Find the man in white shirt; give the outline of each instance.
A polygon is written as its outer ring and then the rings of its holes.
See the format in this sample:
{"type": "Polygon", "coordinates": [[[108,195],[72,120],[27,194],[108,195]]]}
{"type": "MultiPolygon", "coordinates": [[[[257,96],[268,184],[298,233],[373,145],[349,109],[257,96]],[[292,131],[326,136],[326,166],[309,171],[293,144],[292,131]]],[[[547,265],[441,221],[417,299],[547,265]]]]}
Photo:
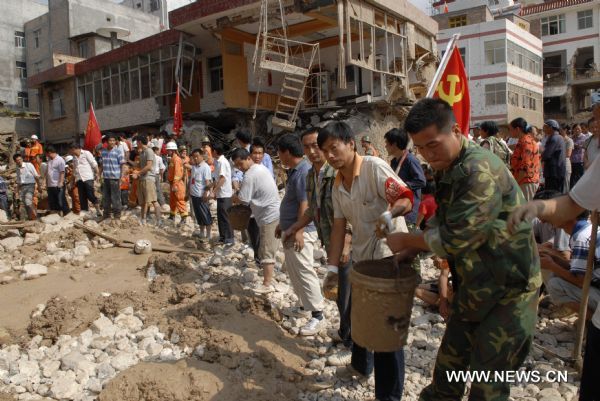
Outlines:
{"type": "Polygon", "coordinates": [[[98,164],[93,155],[89,151],[82,149],[78,142],[70,145],[69,152],[73,158],[73,167],[78,191],[81,211],[89,211],[88,202],[91,202],[96,210],[97,218],[102,216],[100,209],[99,201],[95,194],[94,184],[99,177],[99,173],[98,164]]]}
{"type": "Polygon", "coordinates": [[[217,217],[219,232],[219,241],[227,245],[233,245],[234,241],[234,236],[228,216],[228,210],[232,205],[232,201],[233,191],[232,186],[231,167],[228,160],[224,157],[224,145],[218,142],[212,145],[213,156],[217,162],[214,174],[215,178],[215,186],[213,191],[213,195],[217,201],[217,217]]]}
{"type": "Polygon", "coordinates": [[[50,211],[62,211],[64,216],[70,212],[70,210],[66,199],[65,190],[65,171],[66,165],[64,159],[58,155],[56,149],[52,146],[48,146],[46,150],[47,161],[46,184],[48,195],[48,203],[50,211]]]}
{"type": "Polygon", "coordinates": [[[23,157],[19,154],[16,154],[12,157],[16,164],[17,191],[16,196],[20,199],[26,210],[30,220],[35,220],[37,216],[33,201],[36,183],[40,189],[41,187],[41,179],[35,168],[31,163],[23,161],[23,157]]]}
{"type": "Polygon", "coordinates": [[[275,255],[280,243],[274,234],[279,223],[280,198],[277,187],[268,169],[262,165],[254,163],[247,149],[237,149],[233,152],[232,159],[236,167],[245,174],[238,195],[233,198],[235,202],[249,205],[259,229],[259,252],[260,264],[263,269],[263,283],[255,288],[255,292],[262,294],[270,293],[275,290],[272,283],[275,261],[275,255]]]}
{"type": "Polygon", "coordinates": [[[157,193],[157,200],[161,207],[166,203],[165,200],[164,194],[162,190],[161,185],[164,175],[166,168],[163,160],[160,154],[160,147],[156,145],[153,145],[153,150],[155,154],[156,158],[154,166],[155,182],[157,193]]]}
{"type": "MultiPolygon", "coordinates": [[[[519,225],[526,224],[534,218],[537,217],[558,227],[567,223],[586,210],[600,210],[600,204],[600,158],[596,158],[568,195],[548,200],[535,200],[515,210],[509,217],[507,223],[510,229],[514,232],[519,225]]],[[[600,399],[600,386],[597,385],[600,378],[600,359],[596,357],[600,352],[600,306],[597,306],[588,328],[580,391],[580,401],[592,401],[600,399]]]]}
{"type": "Polygon", "coordinates": [[[205,161],[206,156],[201,149],[196,149],[191,152],[190,164],[184,164],[184,168],[190,172],[190,179],[189,184],[191,204],[194,216],[199,226],[199,231],[197,235],[201,241],[210,240],[212,221],[212,217],[210,212],[209,197],[212,184],[212,177],[210,168],[205,161]]]}

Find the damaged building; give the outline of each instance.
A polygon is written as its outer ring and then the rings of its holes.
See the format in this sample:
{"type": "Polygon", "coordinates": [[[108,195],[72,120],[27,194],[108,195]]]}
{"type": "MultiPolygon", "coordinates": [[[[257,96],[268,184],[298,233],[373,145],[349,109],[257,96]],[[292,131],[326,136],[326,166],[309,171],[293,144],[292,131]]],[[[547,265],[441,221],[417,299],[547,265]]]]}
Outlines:
{"type": "Polygon", "coordinates": [[[59,120],[42,112],[44,135],[50,143],[54,132],[61,131],[61,138],[82,136],[86,126],[90,104],[93,104],[100,127],[104,130],[119,130],[132,132],[157,131],[171,125],[177,82],[180,82],[185,127],[209,126],[226,133],[240,126],[247,126],[260,134],[295,130],[331,114],[381,113],[389,117],[400,105],[408,105],[425,94],[436,67],[437,57],[436,41],[437,23],[406,0],[233,0],[229,1],[201,0],[169,13],[170,29],[76,63],[65,63],[30,77],[29,85],[41,89],[52,87],[56,91],[64,87],[63,114],[59,120]]]}
{"type": "Polygon", "coordinates": [[[544,111],[546,118],[554,118],[562,122],[580,122],[589,118],[592,99],[600,90],[600,47],[598,40],[600,25],[600,3],[596,0],[556,0],[523,6],[520,15],[531,23],[531,32],[540,37],[543,43],[544,111]]]}

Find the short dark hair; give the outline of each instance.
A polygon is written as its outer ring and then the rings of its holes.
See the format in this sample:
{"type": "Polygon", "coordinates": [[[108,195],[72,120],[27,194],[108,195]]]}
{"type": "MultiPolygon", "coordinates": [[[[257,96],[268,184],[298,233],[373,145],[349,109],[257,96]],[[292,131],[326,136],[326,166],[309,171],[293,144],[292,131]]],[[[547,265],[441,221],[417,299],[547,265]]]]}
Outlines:
{"type": "Polygon", "coordinates": [[[304,154],[302,145],[298,136],[294,134],[285,134],[279,139],[277,143],[277,147],[279,151],[289,151],[292,156],[297,157],[303,157],[304,154]]]}
{"type": "Polygon", "coordinates": [[[300,138],[301,142],[305,136],[313,134],[317,134],[318,136],[318,128],[310,128],[312,129],[305,130],[305,131],[301,133],[300,138]]]}
{"type": "Polygon", "coordinates": [[[69,149],[81,149],[81,145],[79,143],[75,142],[74,142],[69,145],[69,149]]]}
{"type": "Polygon", "coordinates": [[[139,137],[138,135],[137,141],[140,142],[144,145],[148,145],[148,137],[145,135],[140,135],[139,137]]]}
{"type": "Polygon", "coordinates": [[[260,137],[254,137],[252,143],[253,148],[254,146],[259,147],[266,148],[265,141],[260,137]]]}
{"type": "Polygon", "coordinates": [[[252,139],[252,135],[246,130],[238,130],[235,135],[236,139],[240,140],[239,141],[244,143],[247,144],[251,143],[252,139]]]}
{"type": "Polygon", "coordinates": [[[225,152],[225,146],[223,143],[219,142],[215,142],[215,143],[211,145],[213,151],[215,151],[215,153],[219,155],[223,155],[225,152]]]}
{"type": "Polygon", "coordinates": [[[335,121],[328,124],[324,127],[318,129],[318,136],[317,140],[319,148],[322,148],[325,142],[329,139],[337,139],[342,141],[345,143],[350,143],[350,141],[354,140],[354,134],[351,128],[346,122],[335,121]]]}
{"type": "Polygon", "coordinates": [[[454,113],[452,108],[448,103],[440,99],[426,98],[417,102],[411,109],[405,121],[404,128],[409,134],[414,135],[431,126],[434,125],[441,131],[450,128],[455,121],[454,113]]]}
{"type": "Polygon", "coordinates": [[[480,125],[480,129],[485,132],[489,136],[494,136],[498,134],[499,130],[497,123],[494,121],[485,121],[480,125]]]}
{"type": "Polygon", "coordinates": [[[384,135],[384,139],[388,141],[388,143],[396,145],[399,149],[404,150],[408,147],[409,141],[409,137],[405,130],[401,130],[397,128],[393,128],[384,135]]]}
{"type": "Polygon", "coordinates": [[[204,155],[204,153],[202,149],[196,148],[192,150],[190,154],[191,155],[195,154],[196,153],[200,153],[203,157],[204,155]]]}
{"type": "Polygon", "coordinates": [[[52,145],[50,145],[46,147],[46,153],[57,153],[57,152],[56,148],[52,145]]]}
{"type": "Polygon", "coordinates": [[[589,210],[585,210],[575,218],[577,219],[575,220],[582,220],[587,221],[590,217],[591,213],[589,210]]]}
{"type": "Polygon", "coordinates": [[[15,153],[12,158],[14,162],[15,160],[16,162],[16,159],[20,157],[22,158],[23,156],[21,154],[17,153],[15,153]]]}
{"type": "Polygon", "coordinates": [[[245,160],[249,158],[250,154],[246,149],[242,148],[237,148],[232,152],[231,156],[231,160],[235,162],[236,160],[240,159],[245,160]]]}
{"type": "Polygon", "coordinates": [[[510,122],[510,126],[514,129],[518,128],[519,129],[524,133],[528,132],[527,131],[527,122],[524,118],[520,117],[514,119],[510,122]]]}

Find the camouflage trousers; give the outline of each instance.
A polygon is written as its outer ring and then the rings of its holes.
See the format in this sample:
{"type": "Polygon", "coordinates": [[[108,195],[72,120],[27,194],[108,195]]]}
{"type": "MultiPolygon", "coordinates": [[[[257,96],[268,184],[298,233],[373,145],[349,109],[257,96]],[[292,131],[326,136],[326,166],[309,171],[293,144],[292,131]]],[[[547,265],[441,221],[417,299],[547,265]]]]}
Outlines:
{"type": "Polygon", "coordinates": [[[510,390],[510,383],[495,380],[494,372],[517,371],[530,351],[536,322],[538,291],[519,294],[511,298],[505,298],[494,307],[482,322],[460,321],[460,315],[455,314],[451,315],[437,356],[432,383],[421,392],[419,401],[460,401],[464,395],[466,383],[451,376],[461,371],[482,372],[490,372],[490,380],[477,382],[472,380],[469,401],[508,401],[510,390]]]}

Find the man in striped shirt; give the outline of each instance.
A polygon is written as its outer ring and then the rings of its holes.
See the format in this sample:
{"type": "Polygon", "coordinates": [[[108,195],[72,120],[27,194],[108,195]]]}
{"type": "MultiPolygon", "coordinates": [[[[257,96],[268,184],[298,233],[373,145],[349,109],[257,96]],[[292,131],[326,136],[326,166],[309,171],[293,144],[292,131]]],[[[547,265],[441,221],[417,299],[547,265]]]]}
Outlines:
{"type": "Polygon", "coordinates": [[[121,215],[121,196],[120,183],[125,160],[121,151],[116,146],[116,137],[110,136],[107,142],[107,148],[101,149],[101,172],[103,179],[102,191],[103,195],[103,219],[109,219],[112,211],[114,219],[119,219],[121,215]]]}

